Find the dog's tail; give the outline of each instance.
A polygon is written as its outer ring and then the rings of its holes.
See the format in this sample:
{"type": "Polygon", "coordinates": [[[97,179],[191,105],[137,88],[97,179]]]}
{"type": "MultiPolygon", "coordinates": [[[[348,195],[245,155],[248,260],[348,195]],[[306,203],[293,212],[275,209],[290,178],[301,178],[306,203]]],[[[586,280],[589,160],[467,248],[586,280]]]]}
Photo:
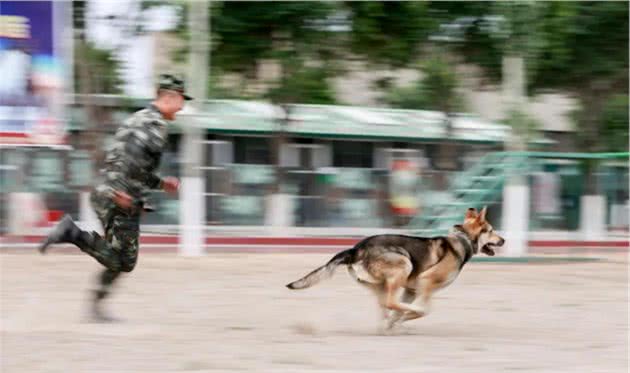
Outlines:
{"type": "Polygon", "coordinates": [[[318,283],[323,280],[330,278],[334,273],[335,269],[342,264],[353,264],[357,249],[353,248],[341,252],[337,254],[326,264],[314,270],[302,278],[287,285],[286,286],[290,289],[302,289],[310,287],[318,283]]]}

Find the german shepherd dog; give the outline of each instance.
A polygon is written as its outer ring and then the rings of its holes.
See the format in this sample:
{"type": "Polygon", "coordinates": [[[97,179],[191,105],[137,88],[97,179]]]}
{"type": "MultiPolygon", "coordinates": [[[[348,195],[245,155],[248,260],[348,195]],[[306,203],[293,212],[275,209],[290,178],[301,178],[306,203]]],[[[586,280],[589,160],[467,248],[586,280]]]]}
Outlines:
{"type": "Polygon", "coordinates": [[[486,220],[487,206],[478,213],[474,208],[468,209],[462,225],[455,225],[446,236],[428,238],[389,234],[372,236],[364,239],[351,248],[335,255],[329,262],[313,271],[302,278],[287,285],[288,289],[304,289],[332,276],[336,268],[342,264],[347,266],[349,274],[361,284],[375,293],[382,310],[385,330],[403,322],[423,317],[428,314],[433,293],[451,284],[471,257],[480,251],[490,256],[495,255],[494,248],[502,246],[505,240],[494,232],[492,225],[486,220]],[[355,271],[354,265],[365,270],[368,278],[360,278],[355,271]]]}

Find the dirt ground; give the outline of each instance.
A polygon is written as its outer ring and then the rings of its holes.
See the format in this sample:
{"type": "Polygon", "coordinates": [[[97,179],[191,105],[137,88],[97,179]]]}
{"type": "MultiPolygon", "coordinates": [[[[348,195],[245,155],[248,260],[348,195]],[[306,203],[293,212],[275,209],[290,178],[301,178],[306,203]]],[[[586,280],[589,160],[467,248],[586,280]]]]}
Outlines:
{"type": "Polygon", "coordinates": [[[244,371],[267,372],[503,372],[626,372],[628,368],[628,258],[622,254],[596,263],[544,264],[510,264],[470,263],[456,281],[436,296],[430,316],[409,322],[390,336],[379,332],[379,315],[372,295],[354,283],[342,268],[333,279],[304,291],[290,291],[283,286],[326,261],[331,255],[315,254],[214,254],[201,258],[183,258],[168,254],[144,254],[134,272],[122,279],[107,307],[124,322],[113,324],[86,323],[87,290],[91,288],[99,264],[82,255],[1,254],[1,268],[2,372],[213,372],[244,371]]]}

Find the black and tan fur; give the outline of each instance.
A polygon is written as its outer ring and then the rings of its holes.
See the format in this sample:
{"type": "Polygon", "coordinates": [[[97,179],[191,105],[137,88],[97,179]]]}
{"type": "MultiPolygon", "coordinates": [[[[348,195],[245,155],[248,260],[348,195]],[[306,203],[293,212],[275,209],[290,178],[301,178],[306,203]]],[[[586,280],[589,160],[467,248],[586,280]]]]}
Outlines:
{"type": "Polygon", "coordinates": [[[480,251],[488,255],[494,255],[493,247],[504,245],[504,239],[494,232],[493,228],[486,218],[487,207],[478,212],[474,209],[468,209],[463,224],[454,226],[446,236],[428,238],[400,235],[380,235],[369,237],[359,242],[352,248],[338,253],[327,263],[298,280],[287,285],[291,289],[304,289],[332,276],[339,265],[346,265],[351,276],[375,293],[382,309],[386,328],[390,328],[399,323],[425,316],[429,311],[431,298],[434,292],[447,286],[453,282],[469,259],[480,251]],[[355,267],[361,268],[367,275],[362,279],[356,272],[355,267]]]}

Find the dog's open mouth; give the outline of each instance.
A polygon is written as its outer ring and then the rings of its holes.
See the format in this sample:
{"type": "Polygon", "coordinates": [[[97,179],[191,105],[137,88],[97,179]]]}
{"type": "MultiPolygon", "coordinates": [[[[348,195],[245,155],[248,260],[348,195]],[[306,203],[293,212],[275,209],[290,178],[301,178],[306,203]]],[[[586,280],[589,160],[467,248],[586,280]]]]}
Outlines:
{"type": "Polygon", "coordinates": [[[494,256],[495,254],[495,250],[493,250],[499,246],[497,245],[496,245],[488,243],[481,248],[481,252],[482,252],[489,256],[494,256]]]}

